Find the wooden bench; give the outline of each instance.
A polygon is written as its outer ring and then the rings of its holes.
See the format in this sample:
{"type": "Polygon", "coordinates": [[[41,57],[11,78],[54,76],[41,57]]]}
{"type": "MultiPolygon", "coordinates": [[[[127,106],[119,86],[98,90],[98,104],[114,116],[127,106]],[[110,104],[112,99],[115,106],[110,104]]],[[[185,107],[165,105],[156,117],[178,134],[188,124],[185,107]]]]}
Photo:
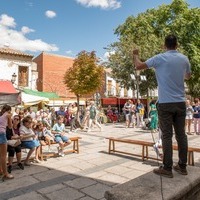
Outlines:
{"type": "MultiPolygon", "coordinates": [[[[108,152],[109,154],[114,153],[121,153],[125,154],[130,155],[141,157],[142,157],[143,162],[145,159],[162,160],[156,157],[150,157],[148,151],[148,147],[153,147],[154,143],[154,142],[143,141],[139,140],[126,139],[110,137],[107,137],[105,138],[109,140],[109,145],[108,152]],[[116,150],[115,142],[126,143],[131,144],[138,145],[142,146],[142,154],[138,154],[122,151],[116,150]]],[[[193,165],[194,167],[194,152],[199,152],[200,154],[200,148],[194,147],[188,147],[188,165],[193,165]]],[[[173,150],[178,150],[178,146],[177,145],[173,145],[173,150]]]]}
{"type": "MultiPolygon", "coordinates": [[[[64,150],[64,152],[65,154],[70,153],[79,153],[79,139],[83,139],[80,137],[70,137],[69,139],[71,140],[71,144],[67,147],[70,147],[72,144],[72,149],[68,149],[64,150]]],[[[44,157],[53,157],[58,156],[58,152],[45,152],[44,154],[43,149],[43,147],[46,147],[41,145],[40,148],[40,157],[41,161],[44,160],[44,157]]],[[[59,143],[54,142],[52,143],[50,144],[52,145],[57,144],[59,143]]]]}
{"type": "Polygon", "coordinates": [[[109,140],[109,143],[108,154],[117,152],[118,153],[122,153],[135,156],[142,157],[143,162],[144,161],[146,157],[146,159],[152,158],[150,159],[156,159],[157,161],[157,158],[151,157],[149,157],[148,151],[148,147],[153,147],[154,143],[152,142],[142,141],[129,139],[125,139],[110,137],[105,138],[109,140]],[[117,142],[133,144],[142,146],[142,154],[136,154],[123,151],[116,150],[115,143],[116,142],[117,142]]]}
{"type": "MultiPolygon", "coordinates": [[[[196,147],[188,147],[188,165],[190,165],[194,166],[194,152],[196,152],[200,153],[200,148],[196,147]]],[[[178,150],[178,146],[177,145],[173,145],[173,150],[178,150]]]]}

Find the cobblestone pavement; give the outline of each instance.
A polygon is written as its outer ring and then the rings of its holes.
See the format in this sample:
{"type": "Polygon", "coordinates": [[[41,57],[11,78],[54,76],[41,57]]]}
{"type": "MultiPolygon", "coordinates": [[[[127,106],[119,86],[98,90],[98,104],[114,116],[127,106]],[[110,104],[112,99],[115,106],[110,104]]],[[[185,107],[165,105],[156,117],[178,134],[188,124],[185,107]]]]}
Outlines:
{"type": "MultiPolygon", "coordinates": [[[[80,131],[69,135],[72,136],[81,136],[82,138],[80,142],[80,154],[69,154],[64,157],[50,158],[40,164],[33,164],[29,167],[26,167],[23,171],[18,169],[17,167],[14,167],[13,172],[15,179],[3,182],[0,182],[0,199],[3,200],[55,200],[98,200],[96,199],[104,200],[104,192],[117,185],[128,181],[144,174],[152,170],[160,164],[156,161],[149,160],[147,161],[142,161],[141,158],[119,154],[108,154],[108,142],[105,137],[109,136],[134,139],[152,141],[151,133],[147,130],[143,130],[136,128],[125,128],[123,124],[108,124],[103,126],[102,132],[99,132],[97,128],[88,133],[80,131]]],[[[141,146],[119,143],[116,147],[131,152],[136,152],[141,153],[141,146]]],[[[200,136],[194,135],[189,135],[189,146],[200,146],[200,136]]],[[[199,154],[195,154],[195,165],[200,166],[199,154]]],[[[155,152],[150,148],[149,154],[155,156],[155,152]]],[[[174,161],[177,161],[177,152],[174,152],[174,161]]],[[[154,133],[155,141],[158,134],[154,133]]],[[[54,148],[56,149],[56,144],[54,148]]]]}

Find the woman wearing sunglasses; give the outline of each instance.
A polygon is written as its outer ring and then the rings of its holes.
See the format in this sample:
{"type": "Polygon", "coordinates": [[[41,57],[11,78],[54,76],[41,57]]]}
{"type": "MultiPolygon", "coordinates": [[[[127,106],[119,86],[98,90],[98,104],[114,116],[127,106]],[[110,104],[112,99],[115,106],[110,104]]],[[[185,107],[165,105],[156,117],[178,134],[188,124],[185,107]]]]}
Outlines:
{"type": "Polygon", "coordinates": [[[35,160],[38,164],[40,162],[39,159],[39,150],[40,144],[38,140],[36,140],[36,136],[33,130],[32,129],[32,118],[30,116],[26,116],[22,121],[22,125],[20,127],[20,134],[22,143],[22,147],[29,149],[30,149],[24,162],[25,167],[26,166],[30,166],[29,160],[34,151],[35,151],[35,160]]]}
{"type": "MultiPolygon", "coordinates": [[[[18,167],[23,170],[24,168],[23,164],[21,162],[21,154],[22,156],[21,149],[21,144],[18,145],[14,147],[8,144],[7,150],[8,152],[8,169],[7,167],[8,173],[11,173],[12,169],[12,165],[15,152],[16,153],[17,163],[18,167]]],[[[13,128],[11,129],[7,127],[6,132],[7,141],[8,140],[17,140],[21,139],[20,132],[19,133],[20,123],[20,119],[19,115],[14,115],[12,123],[13,123],[13,128]]]]}

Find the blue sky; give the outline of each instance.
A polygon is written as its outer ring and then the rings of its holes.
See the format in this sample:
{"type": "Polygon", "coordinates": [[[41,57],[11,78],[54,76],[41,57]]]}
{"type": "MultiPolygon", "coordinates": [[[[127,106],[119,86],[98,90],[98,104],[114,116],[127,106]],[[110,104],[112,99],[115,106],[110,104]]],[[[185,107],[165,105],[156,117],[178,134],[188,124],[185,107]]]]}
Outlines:
{"type": "MultiPolygon", "coordinates": [[[[105,58],[106,52],[105,47],[117,40],[114,30],[121,24],[123,24],[128,16],[132,15],[136,16],[138,13],[143,12],[150,8],[155,8],[162,4],[168,4],[172,2],[172,0],[1,0],[0,11],[0,47],[2,47],[6,44],[9,44],[10,48],[15,48],[32,54],[36,56],[40,54],[43,51],[66,56],[75,57],[81,50],[92,51],[96,51],[97,55],[103,59],[105,58]]],[[[187,0],[191,7],[200,7],[200,0],[187,0]]]]}

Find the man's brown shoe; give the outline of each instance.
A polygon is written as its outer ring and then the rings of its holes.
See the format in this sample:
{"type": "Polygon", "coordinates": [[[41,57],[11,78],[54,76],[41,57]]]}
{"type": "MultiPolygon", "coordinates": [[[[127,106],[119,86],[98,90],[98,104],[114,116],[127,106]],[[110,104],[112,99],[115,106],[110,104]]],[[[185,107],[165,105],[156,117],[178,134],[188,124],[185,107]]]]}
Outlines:
{"type": "Polygon", "coordinates": [[[188,175],[187,169],[185,168],[181,168],[178,164],[175,166],[173,166],[173,169],[180,174],[184,175],[188,175]]]}
{"type": "Polygon", "coordinates": [[[154,169],[153,172],[154,173],[161,176],[169,178],[173,178],[173,174],[172,171],[165,170],[161,165],[158,169],[154,169]]]}

